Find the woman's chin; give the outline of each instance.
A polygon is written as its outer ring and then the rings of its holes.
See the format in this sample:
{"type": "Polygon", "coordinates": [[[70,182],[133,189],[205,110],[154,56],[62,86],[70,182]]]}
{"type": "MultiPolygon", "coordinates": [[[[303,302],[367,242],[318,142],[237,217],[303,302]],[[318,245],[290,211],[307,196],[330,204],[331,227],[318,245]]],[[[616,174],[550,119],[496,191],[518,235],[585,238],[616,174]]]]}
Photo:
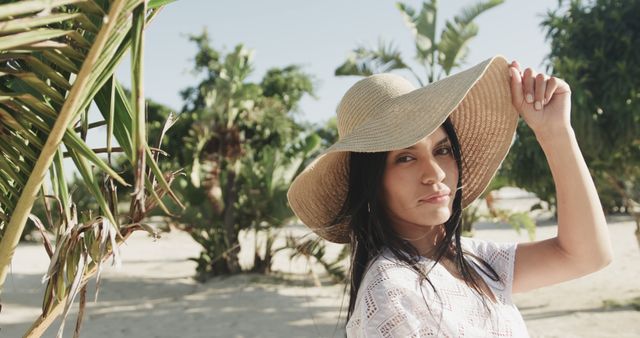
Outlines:
{"type": "Polygon", "coordinates": [[[431,224],[442,224],[449,220],[451,216],[451,212],[448,208],[444,207],[443,208],[439,208],[430,212],[425,214],[423,219],[427,220],[431,224]]]}

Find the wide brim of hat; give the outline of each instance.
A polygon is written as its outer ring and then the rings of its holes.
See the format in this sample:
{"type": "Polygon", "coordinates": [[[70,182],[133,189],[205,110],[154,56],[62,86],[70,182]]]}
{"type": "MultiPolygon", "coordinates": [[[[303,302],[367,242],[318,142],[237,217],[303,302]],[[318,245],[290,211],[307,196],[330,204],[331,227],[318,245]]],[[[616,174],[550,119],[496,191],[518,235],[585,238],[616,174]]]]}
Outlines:
{"type": "Polygon", "coordinates": [[[462,159],[462,207],[466,207],[484,192],[508,152],[514,137],[519,115],[511,100],[508,62],[501,56],[496,56],[454,75],[394,98],[384,108],[386,112],[371,114],[376,118],[370,118],[352,130],[317,158],[296,177],[287,194],[290,206],[299,219],[321,237],[336,243],[348,243],[350,239],[348,224],[332,224],[343,205],[347,194],[349,158],[349,152],[380,152],[406,148],[416,143],[436,130],[450,116],[460,143],[462,159]]]}

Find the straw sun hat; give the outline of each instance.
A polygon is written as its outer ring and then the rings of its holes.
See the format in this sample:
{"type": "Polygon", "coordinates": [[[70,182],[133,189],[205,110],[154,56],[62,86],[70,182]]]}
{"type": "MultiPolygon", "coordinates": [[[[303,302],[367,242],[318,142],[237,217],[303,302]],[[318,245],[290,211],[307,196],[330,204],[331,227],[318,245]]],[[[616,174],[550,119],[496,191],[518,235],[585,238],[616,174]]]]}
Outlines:
{"type": "Polygon", "coordinates": [[[354,84],[345,94],[337,108],[337,121],[339,140],[311,163],[296,177],[287,194],[290,206],[303,223],[324,239],[338,243],[348,243],[350,239],[348,223],[331,224],[345,201],[348,187],[349,152],[379,152],[407,148],[433,132],[450,116],[460,143],[462,159],[462,208],[466,207],[484,191],[507,154],[515,134],[519,114],[512,104],[508,63],[502,56],[496,56],[463,71],[418,89],[401,76],[390,74],[378,74],[367,77],[354,84]]]}

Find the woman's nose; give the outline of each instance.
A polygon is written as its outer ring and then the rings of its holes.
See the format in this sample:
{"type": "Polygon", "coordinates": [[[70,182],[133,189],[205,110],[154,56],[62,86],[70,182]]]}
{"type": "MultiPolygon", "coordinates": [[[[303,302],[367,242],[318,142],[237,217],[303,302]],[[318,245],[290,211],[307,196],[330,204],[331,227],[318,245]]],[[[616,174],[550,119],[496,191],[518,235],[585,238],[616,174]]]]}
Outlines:
{"type": "Polygon", "coordinates": [[[443,181],[446,175],[444,171],[434,158],[426,161],[423,171],[421,181],[425,184],[432,184],[443,181]]]}

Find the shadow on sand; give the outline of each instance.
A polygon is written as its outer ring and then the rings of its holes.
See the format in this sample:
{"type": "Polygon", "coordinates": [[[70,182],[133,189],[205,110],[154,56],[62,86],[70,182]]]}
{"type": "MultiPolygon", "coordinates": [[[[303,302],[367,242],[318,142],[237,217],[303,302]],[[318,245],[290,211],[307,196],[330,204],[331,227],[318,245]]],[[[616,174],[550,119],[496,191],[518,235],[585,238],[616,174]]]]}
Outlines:
{"type": "MultiPolygon", "coordinates": [[[[347,310],[339,307],[343,285],[329,284],[324,280],[322,290],[318,292],[309,279],[249,274],[243,274],[224,278],[215,278],[202,285],[188,278],[172,279],[148,279],[125,277],[107,277],[102,280],[98,302],[93,304],[95,286],[93,282],[89,286],[87,308],[81,332],[83,338],[98,337],[281,337],[285,335],[294,337],[344,337],[343,330],[339,324],[338,315],[343,323],[347,310]]],[[[7,318],[0,320],[0,337],[21,337],[38,315],[44,287],[40,283],[41,275],[13,275],[13,287],[9,286],[3,296],[3,312],[7,313],[19,307],[31,307],[35,314],[7,322],[7,318]]],[[[72,336],[77,312],[77,303],[68,317],[64,336],[72,336]]],[[[59,318],[42,337],[54,337],[60,322],[59,318]]]]}

